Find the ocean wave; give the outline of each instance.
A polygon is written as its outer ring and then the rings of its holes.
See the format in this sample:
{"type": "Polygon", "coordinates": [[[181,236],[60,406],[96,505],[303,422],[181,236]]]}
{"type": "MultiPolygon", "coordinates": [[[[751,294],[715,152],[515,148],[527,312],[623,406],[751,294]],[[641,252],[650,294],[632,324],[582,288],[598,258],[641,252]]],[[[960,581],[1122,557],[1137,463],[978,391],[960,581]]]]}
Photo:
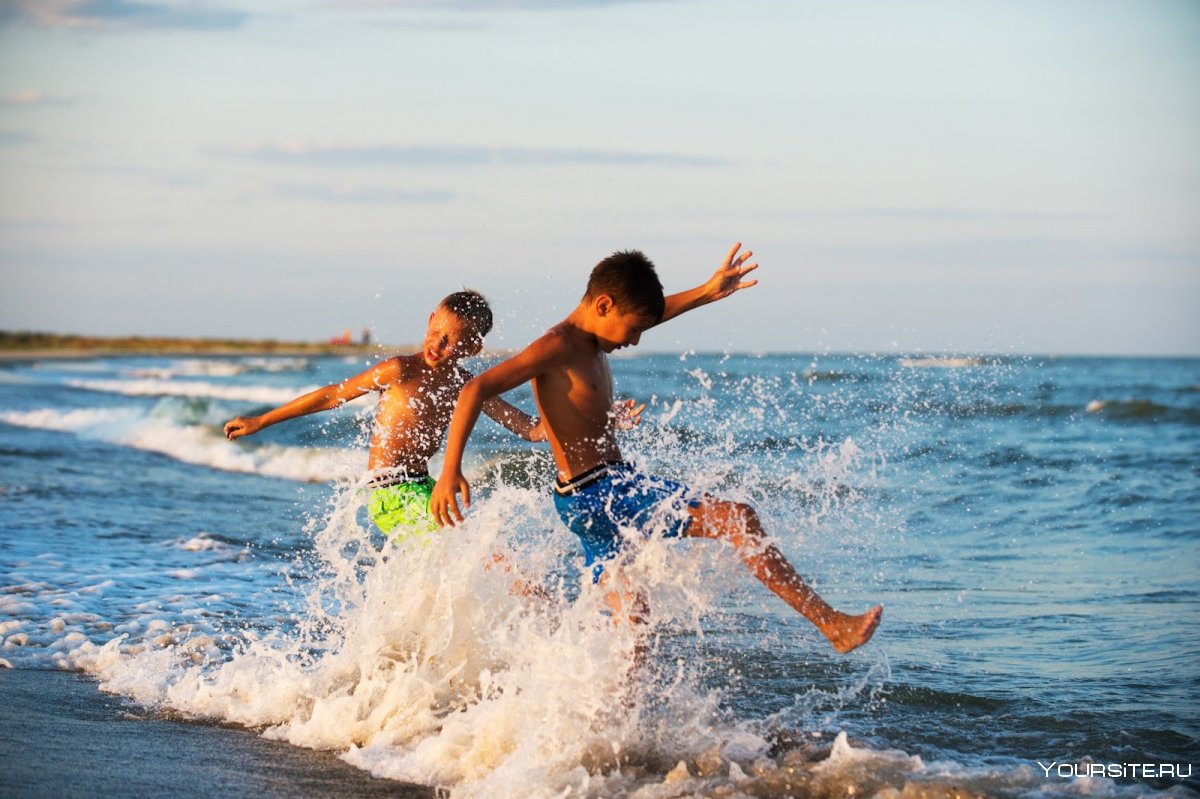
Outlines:
{"type": "Polygon", "coordinates": [[[865,383],[874,380],[875,376],[866,372],[856,372],[809,368],[800,373],[802,378],[809,383],[824,382],[836,382],[865,383]]]}
{"type": "Polygon", "coordinates": [[[0,413],[0,421],[22,427],[73,433],[79,436],[165,455],[181,462],[227,471],[255,474],[306,482],[320,482],[348,476],[361,471],[364,465],[361,452],[305,447],[301,448],[263,445],[254,448],[228,441],[216,427],[205,425],[180,425],[167,418],[146,415],[145,411],[135,408],[87,409],[68,411],[47,408],[28,411],[12,411],[0,413]]]}
{"type": "Polygon", "coordinates": [[[922,357],[920,358],[901,358],[898,362],[902,367],[911,368],[935,368],[954,369],[976,367],[986,365],[986,361],[979,357],[922,357]]]}
{"type": "Polygon", "coordinates": [[[314,390],[317,386],[299,387],[281,387],[257,385],[236,385],[220,384],[202,381],[179,381],[157,378],[145,378],[134,380],[87,380],[75,379],[64,381],[67,386],[93,391],[131,396],[165,396],[219,399],[268,405],[280,405],[296,397],[314,390]]]}
{"type": "Polygon", "coordinates": [[[171,542],[171,546],[189,552],[200,552],[215,553],[222,556],[229,556],[242,557],[248,550],[245,542],[238,542],[226,537],[202,531],[196,535],[186,539],[181,538],[171,542]]]}
{"type": "Polygon", "coordinates": [[[1200,424],[1200,409],[1179,407],[1161,404],[1147,399],[1135,399],[1118,400],[1096,399],[1089,402],[1085,407],[1086,413],[1097,414],[1105,418],[1120,421],[1143,422],[1173,422],[1189,424],[1200,424]]]}
{"type": "Polygon", "coordinates": [[[950,399],[938,397],[923,398],[918,397],[899,402],[876,399],[867,400],[866,405],[872,412],[881,416],[899,416],[910,413],[917,417],[942,417],[955,420],[983,418],[1008,419],[1012,418],[1047,419],[1058,419],[1094,414],[1114,421],[1131,422],[1200,424],[1200,409],[1166,405],[1146,400],[1093,400],[1083,405],[1058,402],[998,401],[987,399],[950,399]]]}
{"type": "MultiPolygon", "coordinates": [[[[839,731],[823,732],[829,712],[861,702],[865,692],[933,708],[967,705],[980,713],[996,710],[987,699],[886,688],[887,677],[872,669],[856,678],[848,663],[837,670],[853,682],[848,691],[824,694],[820,709],[789,712],[786,734],[774,734],[781,717],[736,721],[720,710],[720,689],[705,688],[704,668],[649,638],[643,668],[630,667],[639,644],[628,625],[614,625],[602,613],[603,593],[584,579],[547,584],[544,599],[514,590],[515,581],[553,573],[555,546],[512,547],[510,529],[554,525],[542,492],[498,485],[493,495],[477,501],[464,528],[384,551],[356,521],[361,497],[348,485],[312,539],[320,573],[295,624],[249,628],[187,613],[200,599],[146,603],[110,619],[63,611],[34,631],[27,621],[30,605],[45,604],[48,588],[31,582],[0,598],[4,655],[39,645],[58,666],[82,670],[99,680],[102,688],[173,716],[245,725],[272,739],[341,752],[344,760],[376,776],[438,787],[451,797],[554,797],[668,799],[680,797],[915,796],[1153,796],[1144,785],[1125,786],[1100,778],[1048,775],[1031,762],[968,764],[874,746],[839,731]]],[[[651,631],[699,631],[721,581],[696,569],[685,549],[651,538],[628,566],[628,575],[649,597],[651,631]]],[[[186,554],[222,551],[215,536],[202,534],[165,543],[186,554]]],[[[184,585],[195,580],[203,567],[184,563],[168,576],[184,585]]],[[[721,664],[710,664],[709,676],[724,673],[721,664]]]]}
{"type": "Polygon", "coordinates": [[[47,360],[37,361],[31,365],[31,370],[39,370],[59,372],[94,373],[103,373],[111,371],[112,365],[108,360],[101,358],[87,358],[82,360],[47,360]]]}
{"type": "Polygon", "coordinates": [[[132,377],[166,379],[183,376],[190,377],[227,377],[250,373],[273,373],[306,371],[309,367],[310,359],[295,357],[254,357],[238,359],[180,359],[162,367],[133,367],[126,369],[123,373],[132,377]]]}
{"type": "Polygon", "coordinates": [[[1082,411],[1079,407],[1066,404],[1017,401],[1000,402],[988,399],[949,399],[938,397],[907,398],[900,402],[875,398],[866,400],[864,404],[871,412],[883,417],[902,417],[909,413],[917,417],[942,417],[958,420],[981,418],[1008,418],[1027,417],[1036,419],[1069,417],[1082,411]]]}

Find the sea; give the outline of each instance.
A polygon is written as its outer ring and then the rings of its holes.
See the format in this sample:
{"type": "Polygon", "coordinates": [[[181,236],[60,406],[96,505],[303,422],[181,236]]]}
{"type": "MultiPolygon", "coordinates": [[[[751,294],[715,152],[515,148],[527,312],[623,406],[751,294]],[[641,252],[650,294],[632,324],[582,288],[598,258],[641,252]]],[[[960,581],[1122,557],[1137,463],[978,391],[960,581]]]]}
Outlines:
{"type": "MultiPolygon", "coordinates": [[[[853,613],[883,603],[884,619],[870,644],[838,655],[810,624],[759,584],[726,543],[666,539],[654,529],[630,544],[621,572],[649,607],[641,627],[612,618],[584,569],[579,544],[552,511],[550,453],[483,419],[469,443],[464,472],[474,487],[466,521],[452,530],[388,541],[367,520],[365,474],[372,409],[370,397],[230,443],[221,425],[357,373],[387,354],[373,350],[351,357],[103,357],[0,364],[0,666],[78,671],[103,691],[161,718],[244,728],[304,750],[330,750],[358,769],[450,797],[1119,797],[1200,796],[1200,359],[942,355],[679,353],[633,355],[611,361],[616,394],[647,404],[640,426],[621,434],[625,458],[647,470],[755,507],[771,536],[808,582],[836,607],[853,613]]],[[[533,412],[527,385],[508,398],[533,412]]]]}

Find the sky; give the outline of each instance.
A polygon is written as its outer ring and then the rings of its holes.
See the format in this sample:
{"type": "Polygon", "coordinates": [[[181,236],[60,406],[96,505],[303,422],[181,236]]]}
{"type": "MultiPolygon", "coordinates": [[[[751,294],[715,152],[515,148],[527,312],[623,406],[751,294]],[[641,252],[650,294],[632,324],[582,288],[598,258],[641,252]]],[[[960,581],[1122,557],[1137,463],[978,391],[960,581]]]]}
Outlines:
{"type": "Polygon", "coordinates": [[[614,250],[640,248],[656,263],[668,293],[703,283],[734,241],[754,250],[759,285],[646,334],[642,350],[1200,355],[1200,4],[1189,0],[1050,0],[870,2],[631,0],[219,0],[0,0],[0,328],[106,335],[169,335],[320,340],[368,325],[382,342],[415,342],[439,297],[467,285],[485,292],[497,313],[492,346],[520,347],[566,315],[580,298],[591,266],[614,250]]]}

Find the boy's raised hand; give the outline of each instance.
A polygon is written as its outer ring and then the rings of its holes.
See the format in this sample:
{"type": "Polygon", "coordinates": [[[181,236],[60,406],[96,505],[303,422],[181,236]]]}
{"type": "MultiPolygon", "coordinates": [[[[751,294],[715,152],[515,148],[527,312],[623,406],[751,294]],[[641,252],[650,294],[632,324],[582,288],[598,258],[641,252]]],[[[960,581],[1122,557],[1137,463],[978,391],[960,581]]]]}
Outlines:
{"type": "Polygon", "coordinates": [[[756,285],[758,280],[742,280],[745,275],[757,268],[757,263],[746,263],[753,254],[750,250],[737,254],[742,245],[739,241],[733,245],[722,264],[705,285],[705,294],[710,301],[722,299],[742,289],[756,285]]]}
{"type": "Polygon", "coordinates": [[[463,516],[457,504],[457,494],[461,493],[463,497],[463,507],[469,507],[470,501],[470,487],[463,474],[459,472],[447,478],[445,473],[439,478],[431,494],[429,505],[429,510],[432,517],[439,526],[455,527],[455,521],[462,522],[463,516]]]}

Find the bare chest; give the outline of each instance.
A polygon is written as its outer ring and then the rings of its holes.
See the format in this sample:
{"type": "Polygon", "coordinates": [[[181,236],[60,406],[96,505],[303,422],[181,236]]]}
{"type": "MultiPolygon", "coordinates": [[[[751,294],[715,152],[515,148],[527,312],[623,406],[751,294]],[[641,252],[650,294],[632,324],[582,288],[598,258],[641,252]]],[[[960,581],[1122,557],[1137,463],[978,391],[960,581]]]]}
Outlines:
{"type": "Polygon", "coordinates": [[[456,381],[435,381],[427,379],[418,379],[405,384],[392,386],[382,393],[376,414],[377,423],[384,427],[396,430],[404,428],[423,428],[439,434],[444,431],[452,415],[458,391],[461,387],[456,381]]]}
{"type": "Polygon", "coordinates": [[[600,353],[596,357],[576,362],[542,377],[534,386],[539,405],[545,413],[553,414],[557,411],[587,420],[591,423],[606,419],[612,400],[612,379],[606,358],[600,353]]]}

